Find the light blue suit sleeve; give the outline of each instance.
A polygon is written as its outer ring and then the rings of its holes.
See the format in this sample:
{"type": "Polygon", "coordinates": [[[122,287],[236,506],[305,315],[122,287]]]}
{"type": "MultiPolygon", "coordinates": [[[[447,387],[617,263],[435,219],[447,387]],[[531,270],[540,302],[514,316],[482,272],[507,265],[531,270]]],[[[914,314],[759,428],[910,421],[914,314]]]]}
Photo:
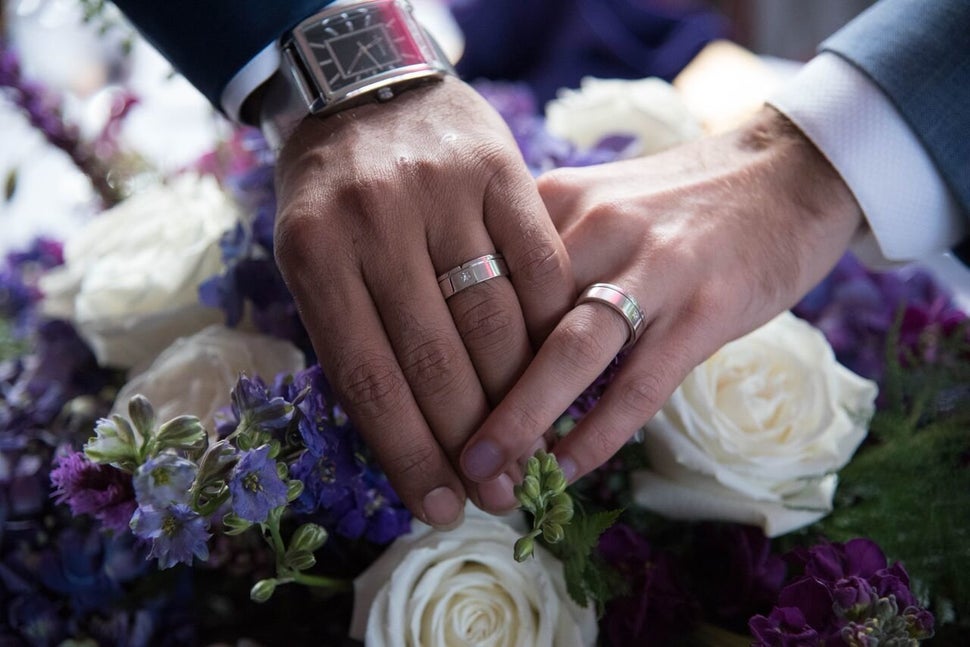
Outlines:
{"type": "MultiPolygon", "coordinates": [[[[822,44],[820,49],[837,54],[856,66],[882,89],[923,144],[966,215],[970,218],[970,0],[882,0],[822,44]]],[[[957,251],[966,261],[970,256],[970,241],[965,241],[957,251]]]]}

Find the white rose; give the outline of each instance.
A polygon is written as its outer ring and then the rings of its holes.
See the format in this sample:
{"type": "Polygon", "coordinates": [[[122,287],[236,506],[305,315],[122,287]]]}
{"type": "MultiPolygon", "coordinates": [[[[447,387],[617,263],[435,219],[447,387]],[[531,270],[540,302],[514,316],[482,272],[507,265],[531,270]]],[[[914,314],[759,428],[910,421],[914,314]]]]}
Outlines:
{"type": "Polygon", "coordinates": [[[280,373],[292,373],[302,370],[305,365],[303,353],[289,342],[254,333],[244,332],[217,325],[213,325],[192,336],[178,339],[160,354],[148,368],[131,379],[120,391],[115,401],[115,412],[124,414],[127,410],[128,399],[139,392],[147,397],[152,404],[160,421],[181,415],[194,415],[199,417],[209,431],[215,428],[214,417],[216,412],[229,404],[230,391],[242,372],[251,377],[258,376],[269,383],[280,373]]]}
{"type": "Polygon", "coordinates": [[[877,391],[876,385],[840,366],[820,330],[786,312],[759,329],[727,345],[693,370],[645,429],[644,444],[652,469],[634,475],[636,502],[647,508],[673,518],[726,520],[762,526],[768,536],[780,535],[815,521],[831,511],[838,470],[848,462],[866,434],[877,391]]]}
{"type": "Polygon", "coordinates": [[[414,520],[411,533],[398,538],[355,582],[355,602],[350,634],[354,639],[365,639],[369,647],[400,646],[419,647],[502,646],[586,646],[595,644],[597,628],[593,608],[580,608],[567,596],[561,563],[537,545],[534,558],[520,564],[513,560],[512,547],[519,535],[503,518],[491,517],[469,505],[462,525],[450,532],[440,532],[414,520]]]}
{"type": "Polygon", "coordinates": [[[591,148],[608,135],[628,135],[636,137],[639,145],[636,154],[649,155],[698,137],[703,133],[700,124],[691,114],[675,88],[658,77],[632,81],[613,79],[607,80],[587,77],[582,80],[580,90],[562,89],[557,98],[546,105],[547,128],[553,134],[569,141],[582,148],[591,148]]]}
{"type": "Polygon", "coordinates": [[[190,334],[224,318],[220,311],[198,303],[198,284],[222,270],[219,237],[239,219],[239,210],[212,178],[180,176],[167,185],[151,186],[91,220],[65,243],[65,265],[55,269],[42,279],[41,287],[45,295],[43,311],[50,316],[72,319],[102,364],[126,368],[151,359],[176,338],[190,334]]]}

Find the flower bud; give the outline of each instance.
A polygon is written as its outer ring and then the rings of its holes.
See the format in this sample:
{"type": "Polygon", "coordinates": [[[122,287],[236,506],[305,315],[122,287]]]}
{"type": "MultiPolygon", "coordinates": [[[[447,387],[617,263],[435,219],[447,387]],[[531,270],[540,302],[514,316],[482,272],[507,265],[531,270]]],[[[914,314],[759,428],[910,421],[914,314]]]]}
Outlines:
{"type": "Polygon", "coordinates": [[[222,520],[225,530],[225,534],[230,535],[237,535],[249,529],[253,525],[250,521],[242,519],[233,513],[230,512],[223,516],[222,520]]]}
{"type": "Polygon", "coordinates": [[[533,555],[534,547],[534,540],[532,536],[528,535],[519,538],[514,545],[514,559],[518,562],[522,562],[529,557],[533,555]]]}
{"type": "Polygon", "coordinates": [[[109,419],[100,419],[97,423],[95,429],[96,436],[88,440],[84,447],[84,452],[90,460],[96,463],[106,463],[115,465],[128,472],[133,472],[140,463],[139,449],[135,445],[135,438],[133,430],[128,421],[120,416],[114,415],[109,419]]]}
{"type": "Polygon", "coordinates": [[[564,536],[564,530],[561,524],[553,522],[548,522],[543,524],[542,532],[543,538],[548,544],[554,544],[563,540],[564,536]]]}
{"type": "Polygon", "coordinates": [[[179,416],[162,424],[154,436],[154,443],[157,451],[168,449],[191,449],[200,445],[206,438],[205,430],[198,418],[194,416],[179,416]]]}
{"type": "Polygon", "coordinates": [[[154,410],[149,400],[144,396],[140,394],[136,394],[129,399],[128,406],[129,417],[135,429],[140,435],[144,439],[150,438],[154,431],[155,423],[155,415],[154,410]]]}
{"type": "Polygon", "coordinates": [[[287,503],[297,500],[304,491],[304,485],[302,481],[294,479],[287,482],[287,503]]]}
{"type": "Polygon", "coordinates": [[[303,550],[311,552],[311,553],[321,547],[326,541],[328,537],[327,531],[322,527],[316,524],[310,523],[306,523],[297,528],[292,537],[289,550],[303,550]]]}
{"type": "Polygon", "coordinates": [[[278,582],[274,579],[265,579],[257,582],[252,588],[250,592],[250,599],[255,602],[262,603],[268,601],[274,593],[278,582]]]}
{"type": "Polygon", "coordinates": [[[565,490],[567,483],[565,478],[562,473],[558,468],[558,465],[555,466],[556,471],[546,474],[544,482],[545,490],[552,493],[561,493],[565,490]]]}
{"type": "Polygon", "coordinates": [[[295,550],[291,549],[286,552],[283,560],[285,565],[290,568],[299,571],[307,570],[315,565],[316,561],[315,557],[312,552],[305,550],[295,550]]]}

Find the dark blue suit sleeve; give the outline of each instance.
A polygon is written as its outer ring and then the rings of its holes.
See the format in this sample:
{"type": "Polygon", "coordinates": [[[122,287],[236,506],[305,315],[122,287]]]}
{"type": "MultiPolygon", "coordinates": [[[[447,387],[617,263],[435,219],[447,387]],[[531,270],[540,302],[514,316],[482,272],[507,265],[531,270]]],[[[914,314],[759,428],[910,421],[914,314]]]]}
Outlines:
{"type": "Polygon", "coordinates": [[[333,0],[114,0],[117,5],[145,38],[171,62],[173,66],[209,99],[218,109],[222,91],[235,74],[263,49],[296,24],[333,0]]]}
{"type": "MultiPolygon", "coordinates": [[[[893,103],[924,146],[965,213],[970,217],[970,0],[882,0],[821,45],[821,49],[841,56],[856,66],[879,86],[893,103]]],[[[967,260],[970,246],[965,242],[958,251],[967,260]]]]}

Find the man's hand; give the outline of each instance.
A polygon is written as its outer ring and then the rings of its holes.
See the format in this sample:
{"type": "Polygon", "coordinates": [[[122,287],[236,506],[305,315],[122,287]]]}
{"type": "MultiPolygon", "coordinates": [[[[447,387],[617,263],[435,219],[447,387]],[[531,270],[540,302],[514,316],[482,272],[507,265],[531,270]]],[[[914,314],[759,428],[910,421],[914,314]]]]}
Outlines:
{"type": "MultiPolygon", "coordinates": [[[[533,342],[541,342],[572,303],[573,284],[567,256],[516,145],[501,118],[470,87],[450,77],[443,82],[412,89],[385,103],[364,105],[325,119],[307,118],[285,144],[278,165],[277,261],[295,298],[321,364],[350,414],[407,507],[424,522],[441,527],[460,521],[466,492],[454,466],[465,442],[522,373],[532,357],[533,342]],[[435,277],[471,259],[495,252],[504,254],[510,274],[461,290],[445,302],[435,277]]],[[[509,488],[506,477],[477,487],[484,494],[509,488]]]]}
{"type": "MultiPolygon", "coordinates": [[[[595,282],[614,283],[635,298],[646,313],[646,330],[627,356],[622,369],[593,411],[554,450],[567,477],[576,478],[602,464],[662,406],[689,371],[724,344],[754,329],[791,306],[826,274],[846,249],[862,222],[860,209],[845,184],[818,151],[781,115],[768,107],[742,129],[728,135],[699,141],[655,156],[589,168],[556,170],[539,179],[540,193],[568,248],[578,291],[595,282]]],[[[524,452],[609,363],[627,340],[629,330],[622,316],[602,304],[586,302],[571,309],[551,333],[516,386],[495,409],[461,455],[463,472],[474,481],[492,479],[524,452]]]]}

